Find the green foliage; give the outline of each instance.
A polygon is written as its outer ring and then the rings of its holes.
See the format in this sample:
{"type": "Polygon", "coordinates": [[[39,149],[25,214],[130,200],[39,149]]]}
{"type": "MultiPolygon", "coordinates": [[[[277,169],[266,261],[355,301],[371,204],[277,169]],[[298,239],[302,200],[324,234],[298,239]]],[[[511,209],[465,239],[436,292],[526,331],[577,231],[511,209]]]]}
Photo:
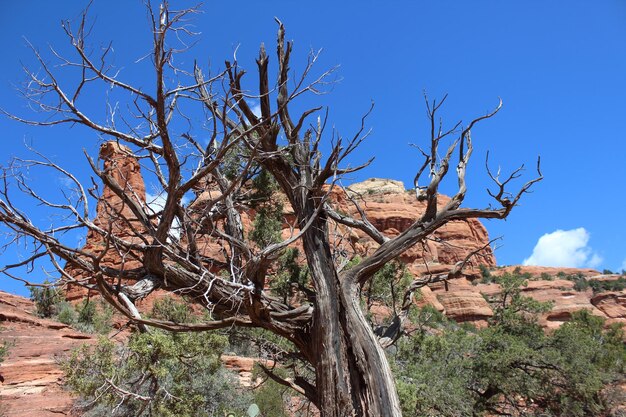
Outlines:
{"type": "Polygon", "coordinates": [[[195,321],[190,306],[186,303],[177,301],[172,297],[164,297],[155,301],[152,309],[151,316],[157,319],[179,323],[186,323],[195,321]]]}
{"type": "Polygon", "coordinates": [[[603,269],[602,274],[606,275],[610,275],[614,274],[614,272],[608,269],[603,269]]]}
{"type": "Polygon", "coordinates": [[[269,245],[280,241],[283,219],[283,203],[275,196],[278,186],[275,180],[267,170],[262,170],[252,181],[252,195],[250,199],[250,206],[256,210],[252,228],[249,234],[249,239],[254,242],[260,247],[265,247],[269,245]]]}
{"type": "Polygon", "coordinates": [[[368,310],[375,302],[388,307],[395,311],[401,304],[404,291],[410,284],[413,278],[409,272],[405,264],[399,261],[393,261],[386,264],[369,280],[362,293],[365,299],[368,310]]]}
{"type": "Polygon", "coordinates": [[[590,286],[589,282],[584,278],[574,279],[574,287],[573,285],[574,290],[581,292],[586,291],[590,286]]]}
{"type": "MultiPolygon", "coordinates": [[[[242,416],[251,402],[251,397],[239,388],[236,379],[223,368],[219,358],[227,342],[226,337],[213,333],[171,333],[153,329],[149,333],[133,333],[126,346],[120,346],[102,337],[96,346],[84,346],[74,352],[69,360],[63,363],[69,387],[80,395],[86,416],[136,416],[166,417],[217,416],[230,411],[242,416]]],[[[180,317],[184,309],[171,301],[164,301],[152,312],[152,316],[164,318],[180,317]]]]}
{"type": "Polygon", "coordinates": [[[111,307],[108,303],[101,301],[96,302],[87,299],[77,306],[78,318],[75,327],[84,332],[106,334],[111,330],[111,320],[113,315],[113,311],[111,307]]]}
{"type": "Polygon", "coordinates": [[[292,287],[303,288],[306,286],[309,277],[307,268],[302,266],[298,262],[299,250],[295,248],[288,248],[278,260],[277,271],[270,279],[270,287],[273,293],[281,297],[286,302],[291,293],[292,287]]]}
{"type": "Polygon", "coordinates": [[[241,356],[255,357],[268,359],[274,357],[275,352],[288,352],[296,350],[295,346],[288,340],[267,330],[259,328],[241,328],[228,332],[228,344],[227,351],[231,354],[235,354],[241,356]]]}
{"type": "MultiPolygon", "coordinates": [[[[259,408],[261,412],[260,417],[289,417],[286,411],[285,402],[288,396],[293,394],[285,389],[285,387],[270,379],[267,379],[260,387],[254,390],[254,402],[259,408]]],[[[275,369],[273,371],[281,377],[285,377],[285,373],[275,369]]]]}
{"type": "Polygon", "coordinates": [[[271,173],[264,169],[262,169],[257,176],[252,179],[252,195],[250,198],[250,205],[252,208],[256,208],[260,205],[264,204],[271,200],[274,195],[279,189],[279,187],[276,181],[271,174],[271,173]]]}
{"type": "Polygon", "coordinates": [[[523,334],[531,328],[537,331],[541,331],[536,325],[537,315],[549,311],[552,307],[552,303],[549,302],[543,303],[522,295],[522,288],[527,286],[527,280],[524,275],[520,275],[515,273],[506,273],[496,279],[496,283],[500,285],[501,291],[496,297],[488,300],[492,306],[494,313],[490,324],[501,327],[512,333],[523,334]]]}
{"type": "MultiPolygon", "coordinates": [[[[312,369],[302,361],[291,356],[288,352],[297,352],[297,348],[289,341],[266,330],[257,328],[247,328],[229,332],[229,343],[228,352],[244,356],[276,360],[276,354],[285,355],[280,365],[270,371],[282,379],[291,380],[297,375],[306,379],[314,380],[314,375],[312,369]]],[[[302,416],[309,416],[307,409],[308,400],[302,396],[269,378],[258,365],[254,368],[253,375],[254,380],[261,378],[264,382],[253,390],[254,402],[259,408],[261,417],[302,416]],[[300,405],[297,410],[288,409],[292,398],[297,398],[300,405]]]]}
{"type": "Polygon", "coordinates": [[[64,301],[55,304],[55,310],[56,312],[55,319],[65,324],[69,325],[82,332],[89,333],[107,334],[111,329],[111,320],[113,315],[113,311],[109,304],[102,301],[97,301],[86,299],[76,306],[68,302],[64,301]]]}
{"type": "Polygon", "coordinates": [[[56,319],[60,322],[69,325],[73,325],[77,320],[77,313],[72,304],[66,301],[63,301],[57,304],[57,314],[56,319]]]}
{"type": "MultiPolygon", "coordinates": [[[[282,229],[284,207],[280,195],[277,195],[279,187],[272,175],[263,168],[252,181],[252,192],[249,201],[250,206],[257,211],[248,238],[262,248],[280,241],[282,229]]],[[[269,279],[271,289],[274,294],[280,296],[286,302],[292,292],[292,288],[305,289],[308,279],[308,270],[298,263],[299,251],[295,248],[287,248],[273,267],[274,272],[269,279]]]]}
{"type": "Polygon", "coordinates": [[[528,272],[522,273],[521,270],[521,266],[520,268],[519,266],[515,268],[512,274],[513,275],[519,277],[520,277],[525,280],[530,280],[533,278],[532,274],[528,272]]]}
{"type": "Polygon", "coordinates": [[[604,320],[584,311],[575,313],[571,321],[547,336],[536,320],[537,314],[545,311],[549,306],[521,296],[521,289],[526,282],[524,276],[512,273],[497,279],[502,288],[502,295],[494,300],[494,317],[489,327],[480,330],[461,327],[445,319],[418,324],[414,336],[399,341],[397,353],[391,358],[403,410],[405,416],[479,416],[499,414],[522,416],[582,417],[603,414],[609,405],[602,391],[608,384],[623,376],[626,359],[622,330],[617,326],[604,329],[604,320]]]}
{"type": "Polygon", "coordinates": [[[265,247],[273,243],[276,243],[280,241],[282,225],[282,204],[278,204],[274,206],[270,205],[264,205],[258,208],[253,223],[253,227],[248,237],[260,247],[265,247]]]}
{"type": "Polygon", "coordinates": [[[589,288],[593,289],[594,294],[609,291],[623,291],[626,287],[626,277],[621,276],[614,280],[587,279],[584,275],[580,274],[568,275],[564,276],[564,278],[574,282],[574,289],[577,291],[585,291],[589,288]]]}
{"type": "Polygon", "coordinates": [[[8,352],[11,345],[12,347],[12,342],[3,341],[1,345],[0,346],[0,364],[4,361],[8,354],[8,352]]]}
{"type": "Polygon", "coordinates": [[[589,280],[588,282],[594,293],[598,293],[608,291],[621,291],[626,289],[626,277],[620,277],[615,280],[589,280]]]}
{"type": "Polygon", "coordinates": [[[394,365],[397,375],[397,386],[404,416],[472,416],[473,401],[472,394],[468,388],[472,383],[472,376],[473,355],[477,350],[478,339],[466,332],[460,331],[447,331],[438,335],[432,334],[426,335],[422,338],[402,339],[394,365]]]}
{"type": "Polygon", "coordinates": [[[64,299],[64,296],[61,290],[53,285],[47,279],[42,283],[46,286],[40,287],[29,287],[31,298],[34,302],[36,307],[36,313],[41,317],[48,318],[53,316],[56,312],[56,305],[64,299]]]}
{"type": "Polygon", "coordinates": [[[84,299],[78,307],[78,321],[84,323],[93,323],[96,315],[96,303],[89,299],[84,299]]]}
{"type": "Polygon", "coordinates": [[[426,328],[433,329],[443,327],[449,324],[449,322],[445,315],[434,307],[430,305],[425,305],[424,307],[412,309],[409,312],[409,320],[420,329],[420,333],[424,333],[426,328]]]}
{"type": "Polygon", "coordinates": [[[605,330],[603,318],[595,316],[585,310],[574,313],[570,322],[566,323],[554,332],[553,336],[548,339],[548,347],[555,356],[555,364],[558,369],[554,379],[554,384],[561,387],[560,393],[551,398],[547,398],[547,406],[555,415],[570,416],[579,416],[600,415],[605,411],[607,403],[600,393],[606,384],[615,381],[619,376],[623,379],[626,362],[626,350],[623,343],[623,331],[620,326],[611,326],[605,330]]]}
{"type": "Polygon", "coordinates": [[[479,267],[481,274],[482,279],[481,280],[482,283],[488,283],[492,281],[492,277],[491,273],[489,269],[486,265],[480,264],[479,267]]]}
{"type": "Polygon", "coordinates": [[[240,141],[233,145],[222,159],[220,166],[222,172],[227,179],[232,180],[238,177],[242,172],[246,163],[248,162],[249,155],[249,151],[245,145],[245,144],[240,141]]]}
{"type": "Polygon", "coordinates": [[[71,326],[82,332],[106,334],[110,331],[110,323],[113,313],[113,309],[108,304],[101,301],[97,302],[89,299],[86,299],[76,306],[66,301],[62,290],[52,285],[47,280],[43,282],[48,286],[42,287],[30,287],[31,297],[35,304],[37,313],[40,317],[53,318],[63,323],[71,326]]]}

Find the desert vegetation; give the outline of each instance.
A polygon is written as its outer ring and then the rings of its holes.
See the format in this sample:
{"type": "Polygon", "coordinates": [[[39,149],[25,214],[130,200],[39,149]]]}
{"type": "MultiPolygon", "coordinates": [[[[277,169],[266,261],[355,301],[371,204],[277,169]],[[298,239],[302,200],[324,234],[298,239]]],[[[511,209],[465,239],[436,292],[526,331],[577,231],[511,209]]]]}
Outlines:
{"type": "MultiPolygon", "coordinates": [[[[626,398],[619,385],[624,382],[626,355],[621,327],[617,325],[606,326],[604,320],[583,310],[575,314],[570,321],[549,335],[538,325],[538,315],[551,309],[550,303],[541,303],[522,295],[525,276],[507,273],[495,280],[504,290],[490,300],[496,312],[489,327],[481,329],[451,321],[431,306],[410,308],[406,334],[386,351],[398,389],[403,416],[478,416],[482,415],[557,416],[613,415],[626,398]]],[[[224,369],[219,359],[220,354],[234,351],[249,356],[270,358],[280,339],[270,346],[271,336],[249,331],[236,335],[225,333],[178,333],[156,330],[149,333],[134,332],[126,344],[117,344],[103,337],[96,346],[85,345],[63,363],[69,388],[82,396],[77,406],[87,416],[118,415],[173,416],[220,415],[230,411],[244,416],[253,404],[260,410],[259,416],[313,415],[305,398],[271,379],[247,388],[240,386],[236,376],[224,369]],[[299,407],[292,407],[295,398],[299,407]]],[[[178,322],[197,322],[203,318],[194,315],[186,303],[165,297],[154,304],[150,317],[178,322]]],[[[368,315],[368,297],[389,306],[395,304],[389,285],[374,285],[363,300],[363,312],[368,315]]],[[[411,281],[404,280],[401,265],[388,268],[376,278],[381,284],[395,281],[399,291],[404,289],[411,281]]],[[[287,369],[276,368],[272,371],[287,378],[287,369]]],[[[264,379],[262,369],[258,367],[257,381],[264,379]]]]}
{"type": "Polygon", "coordinates": [[[461,279],[466,266],[480,264],[481,253],[490,245],[471,251],[445,272],[411,274],[398,259],[416,245],[426,245],[430,235],[451,222],[478,219],[505,219],[542,177],[539,158],[529,179],[517,182],[525,167],[492,171],[488,155],[484,165],[492,184],[483,207],[465,207],[466,175],[473,152],[473,128],[498,114],[502,100],[490,112],[448,126],[440,119],[446,95],[440,101],[424,97],[430,130],[419,150],[412,192],[424,210],[408,227],[392,235],[383,233],[368,219],[359,196],[343,188],[342,180],[371,163],[354,161],[355,151],[368,137],[367,112],[359,119],[357,131],[345,136],[333,130],[329,110],[314,103],[331,83],[335,69],[317,70],[318,52],[312,52],[301,66],[292,61],[293,45],[279,19],[274,54],[262,43],[250,71],[235,57],[219,68],[203,68],[196,62],[177,58],[191,54],[194,35],[187,23],[198,9],[175,10],[166,1],[157,7],[148,3],[150,82],[132,84],[109,63],[113,48],[91,49],[88,11],[76,22],[62,22],[73,54],[65,56],[52,49],[49,58],[33,46],[41,70],[24,68],[29,81],[23,94],[38,114],[8,116],[33,126],[79,126],[103,139],[99,159],[85,155],[93,180],[84,185],[70,171],[35,151],[32,159],[16,159],[4,168],[0,191],[0,221],[30,253],[18,263],[0,269],[6,276],[33,284],[13,272],[23,266],[31,269],[44,260],[54,267],[60,280],[32,289],[39,315],[58,319],[83,330],[105,333],[113,310],[134,327],[126,345],[104,340],[74,352],[64,365],[69,387],[81,395],[81,407],[89,415],[190,416],[248,412],[253,403],[264,417],[287,415],[287,403],[296,397],[302,405],[296,413],[319,412],[322,417],[369,416],[473,416],[488,415],[585,416],[609,412],[618,401],[611,390],[623,376],[625,354],[621,330],[583,312],[549,335],[535,321],[551,306],[520,295],[527,277],[516,273],[496,277],[483,267],[482,280],[501,284],[501,294],[489,300],[495,312],[488,328],[479,329],[446,320],[435,308],[415,306],[424,286],[461,279]],[[256,392],[245,391],[221,365],[220,355],[230,350],[261,357],[257,372],[263,382],[256,392]],[[37,191],[26,172],[41,169],[62,177],[70,187],[56,200],[37,191]],[[43,226],[10,197],[18,191],[63,220],[43,226]],[[147,203],[143,184],[129,182],[124,170],[142,168],[158,186],[159,208],[147,203]],[[107,304],[88,299],[75,306],[64,301],[60,287],[77,289],[107,304]],[[93,245],[78,249],[62,238],[67,231],[86,233],[93,245]],[[375,248],[362,254],[354,250],[350,233],[361,233],[375,248]],[[108,110],[104,118],[91,113],[86,102],[101,101],[108,110]],[[332,197],[340,194],[356,212],[355,216],[338,209],[332,197]],[[141,299],[162,297],[148,313],[137,308],[141,299]],[[455,189],[450,199],[439,194],[443,180],[450,180],[455,189]],[[201,119],[202,137],[180,127],[201,119]],[[202,310],[198,314],[166,294],[202,310]]]}

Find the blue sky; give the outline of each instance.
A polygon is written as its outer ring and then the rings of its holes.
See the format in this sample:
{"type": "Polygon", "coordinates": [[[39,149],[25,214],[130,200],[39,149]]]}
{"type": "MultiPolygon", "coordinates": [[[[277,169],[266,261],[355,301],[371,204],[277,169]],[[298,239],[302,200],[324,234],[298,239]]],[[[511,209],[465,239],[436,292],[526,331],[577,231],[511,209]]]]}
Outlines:
{"type": "MultiPolygon", "coordinates": [[[[376,107],[368,122],[373,134],[354,157],[355,163],[373,155],[377,158],[369,168],[349,178],[352,182],[375,176],[403,180],[408,187],[421,160],[409,143],[425,143],[428,133],[422,92],[426,90],[432,99],[450,94],[442,114],[449,125],[483,114],[503,99],[504,108],[495,118],[474,129],[475,154],[469,169],[467,206],[486,206],[489,202],[484,162],[487,149],[493,165],[509,171],[524,163],[531,169],[540,153],[545,178],[506,221],[485,222],[492,237],[504,236],[496,255],[500,265],[527,262],[555,263],[619,270],[626,267],[626,223],[620,214],[626,203],[626,132],[623,127],[626,116],[626,3],[622,1],[459,1],[368,1],[338,2],[240,1],[235,9],[226,2],[207,1],[193,23],[201,35],[190,56],[181,57],[180,65],[190,69],[195,56],[201,66],[221,69],[224,59],[231,59],[236,46],[240,64],[253,70],[260,41],[273,53],[276,28],[274,15],[286,23],[287,37],[295,41],[294,69],[310,49],[324,49],[317,67],[320,71],[338,64],[340,80],[322,101],[330,107],[330,120],[343,135],[352,133],[373,100],[376,107]]],[[[21,64],[37,69],[25,37],[48,57],[47,44],[65,52],[68,45],[59,24],[62,18],[75,19],[87,2],[72,0],[49,2],[25,0],[0,5],[0,42],[5,53],[0,72],[0,108],[23,116],[32,115],[16,89],[24,80],[21,64]]],[[[91,41],[96,48],[112,40],[114,61],[127,81],[146,83],[142,65],[132,63],[147,53],[150,46],[147,17],[141,1],[95,0],[90,15],[96,19],[91,41]]],[[[98,137],[83,128],[34,128],[0,117],[0,163],[5,164],[13,155],[24,155],[24,140],[86,179],[89,171],[81,151],[96,155],[98,137]]],[[[32,180],[45,191],[61,189],[59,178],[32,173],[32,180]]],[[[95,114],[104,114],[104,103],[96,96],[85,104],[95,114]]],[[[0,265],[19,257],[19,249],[11,248],[0,256],[0,265]]],[[[19,285],[2,278],[0,289],[23,292],[19,285]]],[[[36,207],[25,207],[41,222],[50,216],[36,207]]],[[[189,6],[192,2],[171,2],[175,8],[189,6]]],[[[33,280],[43,279],[42,271],[33,272],[33,280]]]]}

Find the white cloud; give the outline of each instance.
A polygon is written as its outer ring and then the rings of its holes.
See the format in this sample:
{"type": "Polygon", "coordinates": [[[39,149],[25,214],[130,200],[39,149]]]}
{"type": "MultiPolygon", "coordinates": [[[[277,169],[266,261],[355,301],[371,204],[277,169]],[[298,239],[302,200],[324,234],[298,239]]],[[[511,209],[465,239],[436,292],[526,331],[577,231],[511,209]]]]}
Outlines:
{"type": "Polygon", "coordinates": [[[586,229],[581,227],[576,229],[568,230],[557,230],[551,233],[545,234],[539,238],[530,257],[523,261],[524,265],[554,266],[557,267],[586,267],[595,268],[599,266],[603,260],[588,244],[590,235],[586,229]]]}
{"type": "MultiPolygon", "coordinates": [[[[164,209],[167,198],[167,194],[162,193],[155,195],[148,192],[146,194],[146,205],[154,214],[164,209]]],[[[181,232],[180,222],[176,219],[174,219],[172,226],[169,232],[172,237],[179,239],[181,232]]],[[[189,198],[185,195],[182,199],[181,203],[185,205],[189,202],[189,198]]]]}
{"type": "Polygon", "coordinates": [[[256,115],[254,116],[261,117],[261,108],[260,104],[256,104],[251,107],[251,111],[256,115]]]}
{"type": "Polygon", "coordinates": [[[76,183],[68,177],[66,176],[61,176],[58,178],[58,182],[62,185],[62,187],[69,189],[76,188],[76,183]]]}
{"type": "Polygon", "coordinates": [[[257,117],[261,117],[261,108],[260,101],[255,99],[248,99],[246,101],[251,110],[257,117]]]}
{"type": "Polygon", "coordinates": [[[149,209],[155,213],[163,209],[167,198],[167,194],[160,194],[156,195],[146,192],[146,203],[149,209]]]}

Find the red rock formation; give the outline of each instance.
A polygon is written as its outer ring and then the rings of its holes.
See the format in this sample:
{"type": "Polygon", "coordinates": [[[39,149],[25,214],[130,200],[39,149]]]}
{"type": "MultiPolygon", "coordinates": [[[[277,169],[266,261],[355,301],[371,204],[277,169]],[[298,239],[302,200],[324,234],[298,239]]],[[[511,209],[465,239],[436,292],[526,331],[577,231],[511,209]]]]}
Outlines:
{"type": "Polygon", "coordinates": [[[221,360],[225,367],[238,375],[240,383],[246,387],[251,387],[260,381],[253,379],[254,367],[257,363],[259,363],[271,369],[275,366],[274,361],[264,359],[243,357],[234,355],[222,355],[221,360]]]}
{"type": "MultiPolygon", "coordinates": [[[[337,210],[358,217],[358,213],[349,197],[359,201],[371,222],[385,234],[393,236],[403,232],[424,212],[425,204],[417,201],[413,193],[405,191],[401,182],[382,179],[371,179],[348,187],[348,194],[337,188],[331,191],[331,199],[337,210]]],[[[479,220],[471,220],[451,222],[436,231],[424,245],[418,245],[402,255],[401,259],[415,275],[448,271],[453,264],[463,259],[471,252],[485,246],[489,240],[487,231],[479,220]]],[[[553,327],[569,319],[573,311],[584,308],[613,320],[625,320],[623,299],[619,294],[597,298],[593,302],[591,292],[581,293],[574,291],[570,281],[557,280],[553,281],[531,281],[523,291],[528,295],[541,301],[555,301],[554,310],[544,318],[545,327],[553,327]]],[[[492,294],[498,290],[497,286],[473,286],[468,279],[475,280],[480,277],[480,273],[475,267],[464,270],[467,279],[458,279],[448,284],[447,290],[440,284],[422,289],[422,299],[418,300],[418,304],[428,303],[458,321],[469,321],[483,326],[493,313],[481,294],[492,294]]],[[[114,142],[107,142],[101,148],[100,157],[104,162],[104,169],[126,190],[130,192],[138,203],[145,204],[145,187],[138,162],[129,149],[114,142]]],[[[109,187],[104,187],[94,223],[105,228],[110,222],[116,235],[127,238],[132,235],[131,227],[141,229],[129,208],[109,187]],[[127,222],[119,221],[119,213],[128,218],[127,222]]],[[[331,239],[344,245],[348,252],[362,256],[374,250],[378,246],[361,232],[340,226],[331,234],[331,239]]],[[[589,269],[559,268],[521,266],[521,272],[530,274],[535,279],[547,276],[556,277],[561,272],[566,275],[579,274],[599,280],[597,271],[589,269]]],[[[222,259],[221,245],[208,237],[199,241],[199,246],[207,255],[222,259]]],[[[218,196],[219,192],[207,189],[198,191],[197,198],[189,207],[200,210],[205,202],[218,196]]],[[[491,267],[496,264],[491,248],[487,246],[475,262],[491,267]]],[[[85,249],[97,253],[103,240],[97,234],[89,233],[85,249]]],[[[290,207],[285,203],[285,216],[287,221],[284,225],[283,236],[288,237],[292,231],[289,222],[292,217],[290,207]]],[[[252,210],[241,215],[245,229],[250,230],[255,214],[252,210]]],[[[120,258],[112,253],[104,257],[105,264],[119,267],[120,258]]],[[[76,300],[86,294],[83,289],[70,289],[69,297],[76,300]]],[[[492,275],[497,275],[515,270],[516,266],[493,269],[492,275]]],[[[139,267],[139,262],[131,259],[126,261],[125,268],[139,267]]],[[[444,205],[449,201],[448,197],[440,196],[439,204],[444,205]]],[[[87,279],[69,268],[68,273],[87,279]]]]}
{"type": "Polygon", "coordinates": [[[535,278],[540,278],[544,276],[556,277],[566,275],[576,275],[581,274],[586,277],[597,276],[601,274],[596,270],[588,268],[549,267],[541,266],[514,265],[510,266],[499,267],[490,273],[493,275],[499,276],[505,273],[513,273],[516,269],[522,274],[529,274],[535,278]]]}
{"type": "MultiPolygon", "coordinates": [[[[139,163],[128,147],[114,142],[106,142],[100,148],[99,157],[103,162],[105,172],[121,187],[125,194],[141,205],[145,205],[146,199],[145,186],[139,163]]],[[[97,215],[94,223],[98,226],[106,229],[109,225],[113,225],[112,233],[123,238],[135,235],[129,232],[131,227],[139,230],[143,229],[129,207],[110,187],[105,186],[97,206],[97,215]],[[121,222],[120,217],[126,220],[121,222]]],[[[99,240],[99,235],[89,234],[88,240],[99,240]]]]}
{"type": "MultiPolygon", "coordinates": [[[[569,280],[555,278],[562,272],[567,275],[583,275],[589,280],[599,280],[616,279],[616,276],[601,275],[596,271],[587,269],[536,267],[519,267],[522,273],[531,273],[534,277],[551,276],[549,280],[530,280],[522,290],[522,294],[543,302],[553,302],[552,310],[542,316],[540,322],[545,328],[552,329],[571,319],[572,313],[581,310],[588,310],[594,315],[607,319],[607,324],[618,322],[626,324],[626,290],[618,292],[605,292],[594,295],[592,290],[578,291],[574,290],[574,282],[569,280]]],[[[474,290],[490,297],[497,295],[500,291],[500,285],[493,284],[479,284],[474,286],[474,290]]],[[[501,274],[503,270],[513,271],[518,267],[506,267],[492,272],[492,274],[501,274]]]]}
{"type": "MultiPolygon", "coordinates": [[[[425,212],[426,203],[418,201],[413,193],[405,191],[401,182],[381,179],[371,179],[349,186],[348,191],[362,206],[372,224],[384,233],[390,236],[396,235],[404,231],[425,212]]],[[[423,246],[417,245],[402,255],[401,260],[409,265],[410,269],[416,272],[423,266],[424,260],[433,265],[452,265],[461,260],[471,252],[484,246],[489,242],[488,232],[478,219],[470,219],[465,221],[453,221],[438,229],[423,246]]],[[[358,218],[358,212],[352,203],[341,193],[335,193],[334,196],[338,209],[358,218]]],[[[482,251],[479,263],[492,267],[496,265],[495,257],[489,246],[482,251]]],[[[375,248],[375,244],[359,231],[355,231],[361,246],[366,252],[375,248]]],[[[449,198],[441,195],[438,202],[441,207],[449,202],[449,198]]]]}
{"type": "MultiPolygon", "coordinates": [[[[120,187],[125,193],[141,205],[146,205],[146,195],[145,186],[139,163],[129,148],[116,142],[106,142],[100,148],[99,158],[103,161],[103,169],[120,187]]],[[[129,241],[139,240],[133,230],[143,231],[142,226],[126,202],[121,199],[110,187],[104,186],[97,207],[94,224],[104,230],[110,230],[115,235],[129,241]]],[[[89,252],[99,254],[104,250],[104,241],[100,234],[90,230],[83,250],[89,252]]],[[[72,301],[82,299],[86,294],[86,290],[82,287],[68,285],[66,292],[68,300],[72,301]]],[[[114,250],[110,250],[102,259],[102,265],[119,267],[122,261],[119,256],[114,250]]],[[[139,267],[140,263],[129,256],[124,261],[125,270],[139,267]]],[[[70,266],[66,266],[66,271],[70,275],[79,279],[87,278],[82,273],[70,266]]]]}
{"type": "MultiPolygon", "coordinates": [[[[405,231],[425,210],[425,204],[417,201],[414,195],[405,191],[401,182],[389,180],[373,179],[352,185],[348,191],[352,197],[360,201],[371,222],[387,235],[392,236],[405,231]]],[[[425,261],[429,263],[429,268],[449,269],[449,266],[464,258],[469,253],[486,245],[489,240],[487,231],[478,220],[472,219],[465,221],[453,221],[436,231],[424,246],[416,246],[403,255],[401,259],[415,274],[422,270],[425,261]]],[[[100,157],[103,161],[104,169],[136,201],[142,205],[146,202],[145,187],[139,164],[129,148],[113,142],[107,142],[100,148],[100,157]]],[[[97,208],[96,225],[106,230],[111,224],[113,234],[126,239],[134,239],[132,229],[141,230],[139,223],[126,203],[106,185],[97,208]]],[[[361,232],[339,227],[338,232],[347,235],[351,251],[362,256],[378,246],[361,232]]],[[[343,191],[336,189],[331,194],[338,210],[358,216],[357,210],[343,191]]],[[[211,238],[198,240],[198,247],[209,256],[219,259],[223,258],[220,244],[211,238]]],[[[89,232],[84,250],[97,253],[103,250],[103,240],[98,233],[89,232]]],[[[205,190],[198,193],[196,200],[189,206],[199,211],[205,202],[219,195],[217,191],[205,190]]],[[[479,262],[490,266],[495,266],[495,259],[490,247],[485,247],[479,262]]],[[[103,258],[103,265],[120,267],[121,258],[112,251],[103,258]]],[[[68,299],[76,300],[85,296],[85,289],[71,285],[67,292],[68,299]]],[[[250,230],[254,217],[254,211],[242,213],[242,221],[246,230],[250,230]]],[[[124,269],[136,268],[141,264],[130,256],[125,260],[124,269]]],[[[69,265],[65,270],[77,279],[87,278],[69,265]]],[[[290,224],[284,223],[283,236],[288,237],[293,230],[290,224]]],[[[442,195],[439,200],[440,205],[445,205],[450,199],[442,195]]],[[[285,213],[288,222],[290,218],[290,209],[286,204],[285,213]]],[[[330,237],[338,242],[341,238],[337,232],[330,237]]]]}
{"type": "Polygon", "coordinates": [[[608,292],[597,294],[591,298],[591,303],[608,317],[612,319],[622,319],[626,321],[626,291],[619,292],[608,292]]]}
{"type": "Polygon", "coordinates": [[[439,293],[437,297],[439,301],[444,308],[444,313],[450,318],[458,322],[470,322],[479,327],[486,327],[488,323],[488,319],[493,316],[493,311],[487,302],[480,293],[463,290],[447,291],[439,293]]]}
{"type": "MultiPolygon", "coordinates": [[[[489,318],[493,317],[493,312],[489,304],[480,292],[465,278],[453,279],[447,283],[438,283],[429,285],[429,289],[436,298],[438,304],[430,303],[436,308],[443,312],[446,316],[453,319],[458,322],[469,322],[479,327],[483,327],[487,326],[489,318]],[[439,305],[442,307],[440,310],[439,305]]],[[[428,290],[422,287],[421,291],[423,296],[428,294],[428,290]]]]}
{"type": "Polygon", "coordinates": [[[426,286],[420,289],[420,295],[416,297],[414,302],[417,307],[423,307],[429,305],[433,307],[439,311],[443,313],[445,312],[445,308],[439,301],[437,297],[429,287],[426,286]]]}
{"type": "Polygon", "coordinates": [[[8,356],[0,366],[0,374],[3,378],[0,393],[0,403],[4,408],[6,417],[37,417],[69,415],[74,401],[70,393],[62,388],[63,374],[57,361],[71,350],[86,342],[95,340],[93,336],[79,333],[60,323],[36,317],[32,312],[35,308],[30,300],[0,291],[0,325],[2,329],[0,339],[10,344],[8,356]]]}

